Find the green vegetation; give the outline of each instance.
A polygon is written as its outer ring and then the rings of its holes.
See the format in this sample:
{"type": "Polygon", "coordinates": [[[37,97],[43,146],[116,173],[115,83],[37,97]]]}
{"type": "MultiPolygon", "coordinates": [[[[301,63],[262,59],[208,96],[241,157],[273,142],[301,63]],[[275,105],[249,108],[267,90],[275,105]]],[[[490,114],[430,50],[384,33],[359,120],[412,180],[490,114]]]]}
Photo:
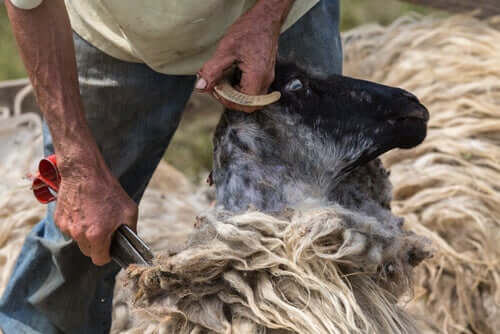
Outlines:
{"type": "Polygon", "coordinates": [[[191,99],[186,108],[180,126],[167,150],[165,157],[168,162],[190,177],[193,181],[198,182],[205,180],[212,165],[212,141],[213,133],[220,117],[222,109],[221,105],[213,99],[206,95],[199,94],[191,99]]]}
{"type": "MultiPolygon", "coordinates": [[[[211,164],[211,140],[214,128],[219,117],[220,109],[216,107],[206,99],[197,99],[189,105],[179,128],[166,154],[166,160],[182,171],[194,180],[198,181],[206,176],[211,164]]],[[[341,25],[342,31],[364,23],[373,23],[388,24],[398,17],[411,11],[425,13],[429,10],[393,0],[342,0],[341,25]]],[[[0,3],[0,81],[22,77],[26,75],[18,55],[4,6],[0,3]]]]}
{"type": "Polygon", "coordinates": [[[419,6],[409,4],[404,2],[392,0],[341,0],[341,29],[345,31],[361,24],[370,23],[378,23],[384,25],[389,24],[397,18],[410,12],[415,12],[424,14],[430,12],[430,9],[419,6]]]}
{"type": "Polygon", "coordinates": [[[8,19],[7,18],[5,7],[0,2],[0,81],[5,80],[23,77],[26,75],[21,61],[19,58],[17,50],[8,19]]]}

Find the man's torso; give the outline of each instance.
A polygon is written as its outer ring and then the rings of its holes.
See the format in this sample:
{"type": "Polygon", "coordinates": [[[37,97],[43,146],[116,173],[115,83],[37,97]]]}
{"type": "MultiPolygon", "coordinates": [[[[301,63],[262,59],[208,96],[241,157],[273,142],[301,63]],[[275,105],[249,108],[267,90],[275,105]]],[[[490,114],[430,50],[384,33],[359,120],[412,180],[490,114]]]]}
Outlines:
{"type": "MultiPolygon", "coordinates": [[[[256,0],[149,0],[145,2],[134,0],[66,0],[66,4],[73,28],[79,35],[99,49],[116,58],[127,61],[145,63],[156,71],[168,74],[194,74],[212,54],[217,43],[229,26],[246,11],[253,6],[256,0]]],[[[319,1],[317,0],[296,0],[281,31],[286,30],[319,1]]]]}

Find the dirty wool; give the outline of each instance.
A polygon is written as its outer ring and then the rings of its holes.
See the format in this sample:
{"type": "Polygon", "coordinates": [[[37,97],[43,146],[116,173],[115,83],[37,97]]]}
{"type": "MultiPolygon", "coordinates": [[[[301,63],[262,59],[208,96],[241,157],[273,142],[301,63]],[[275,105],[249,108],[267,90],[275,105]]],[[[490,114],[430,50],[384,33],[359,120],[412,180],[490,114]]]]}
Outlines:
{"type": "Polygon", "coordinates": [[[153,267],[130,267],[127,272],[133,294],[133,306],[149,327],[153,321],[159,332],[172,333],[417,333],[406,315],[396,304],[397,296],[407,289],[412,267],[427,256],[423,239],[392,225],[333,205],[327,208],[290,211],[283,217],[276,217],[257,212],[225,217],[220,213],[216,216],[206,215],[198,219],[197,226],[186,248],[178,253],[160,256],[153,267]]]}
{"type": "Polygon", "coordinates": [[[37,204],[31,193],[30,184],[26,175],[36,167],[36,159],[42,155],[41,127],[41,119],[35,114],[25,114],[14,118],[5,113],[0,113],[0,154],[2,158],[0,165],[0,173],[3,179],[0,183],[0,295],[3,292],[25,237],[33,226],[43,218],[45,211],[43,207],[37,204]]]}
{"type": "Polygon", "coordinates": [[[470,16],[455,16],[445,19],[423,18],[415,16],[401,18],[388,27],[368,26],[344,34],[345,42],[346,72],[351,75],[402,87],[415,93],[429,109],[431,115],[427,137],[423,144],[409,151],[393,151],[383,157],[384,165],[391,170],[391,180],[394,186],[393,197],[393,212],[404,217],[408,228],[431,239],[436,251],[432,260],[426,261],[416,270],[414,299],[408,306],[421,321],[420,326],[426,333],[500,333],[500,103],[500,18],[494,18],[487,22],[477,20],[470,16]]]}
{"type": "MultiPolygon", "coordinates": [[[[255,212],[238,216],[210,213],[211,192],[189,184],[181,174],[162,164],[144,197],[140,213],[140,234],[161,256],[153,268],[134,267],[118,276],[113,311],[113,333],[181,333],[228,332],[231,327],[234,333],[343,333],[370,332],[387,333],[416,332],[408,317],[417,317],[418,331],[424,333],[500,333],[500,246],[500,46],[499,21],[482,22],[468,16],[454,16],[446,19],[413,17],[401,18],[388,27],[366,26],[344,34],[345,74],[405,88],[419,96],[431,113],[428,136],[423,144],[411,151],[393,151],[383,157],[384,165],[390,169],[393,186],[392,212],[405,218],[404,227],[431,240],[434,257],[422,262],[411,275],[413,247],[427,246],[421,239],[399,227],[334,206],[326,208],[296,208],[278,217],[255,212]],[[399,308],[394,302],[412,284],[411,290],[399,308]],[[195,215],[206,212],[197,222],[195,215]],[[385,234],[389,229],[394,239],[385,234]],[[188,240],[190,235],[202,236],[188,240]]],[[[4,288],[25,235],[44,214],[44,208],[36,203],[29,190],[29,183],[24,178],[41,155],[40,122],[33,116],[19,116],[9,122],[3,113],[0,120],[0,150],[4,158],[0,164],[4,182],[0,183],[0,291],[4,288]]]]}

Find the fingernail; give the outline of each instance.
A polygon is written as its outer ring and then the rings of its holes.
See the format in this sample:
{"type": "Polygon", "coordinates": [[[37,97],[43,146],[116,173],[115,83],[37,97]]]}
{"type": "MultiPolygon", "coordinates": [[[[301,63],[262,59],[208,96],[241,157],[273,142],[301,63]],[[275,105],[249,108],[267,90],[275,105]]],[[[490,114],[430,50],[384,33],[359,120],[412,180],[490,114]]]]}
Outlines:
{"type": "Polygon", "coordinates": [[[201,90],[205,89],[207,87],[207,83],[205,79],[201,78],[199,78],[196,83],[195,86],[196,89],[201,90]]]}

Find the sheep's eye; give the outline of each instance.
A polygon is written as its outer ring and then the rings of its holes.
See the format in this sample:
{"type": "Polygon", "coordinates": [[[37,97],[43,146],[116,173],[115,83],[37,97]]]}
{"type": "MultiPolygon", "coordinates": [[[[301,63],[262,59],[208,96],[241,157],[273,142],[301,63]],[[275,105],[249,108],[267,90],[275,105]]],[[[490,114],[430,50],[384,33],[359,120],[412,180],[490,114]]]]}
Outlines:
{"type": "Polygon", "coordinates": [[[296,78],[295,78],[288,83],[285,88],[288,91],[295,91],[299,90],[303,88],[303,84],[302,81],[296,78]]]}

